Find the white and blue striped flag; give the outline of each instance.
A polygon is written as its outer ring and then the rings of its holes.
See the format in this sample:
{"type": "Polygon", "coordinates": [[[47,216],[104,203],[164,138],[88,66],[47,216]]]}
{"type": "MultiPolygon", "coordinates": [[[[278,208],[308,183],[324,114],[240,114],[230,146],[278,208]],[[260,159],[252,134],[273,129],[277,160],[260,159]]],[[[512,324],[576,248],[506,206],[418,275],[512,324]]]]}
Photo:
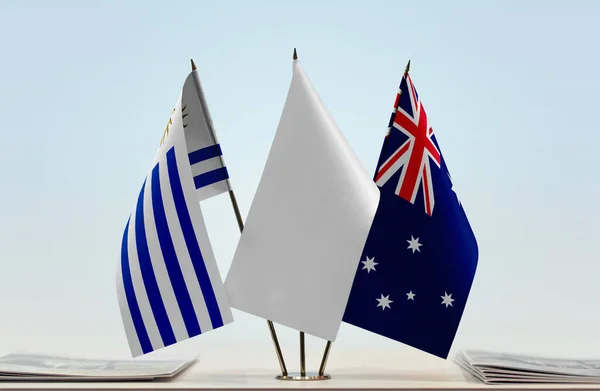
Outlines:
{"type": "Polygon", "coordinates": [[[227,171],[220,156],[220,148],[212,132],[212,127],[195,69],[187,78],[151,168],[144,182],[123,234],[120,265],[118,269],[117,288],[122,319],[132,356],[139,356],[218,328],[233,322],[233,318],[205,225],[199,201],[229,190],[227,171]]]}

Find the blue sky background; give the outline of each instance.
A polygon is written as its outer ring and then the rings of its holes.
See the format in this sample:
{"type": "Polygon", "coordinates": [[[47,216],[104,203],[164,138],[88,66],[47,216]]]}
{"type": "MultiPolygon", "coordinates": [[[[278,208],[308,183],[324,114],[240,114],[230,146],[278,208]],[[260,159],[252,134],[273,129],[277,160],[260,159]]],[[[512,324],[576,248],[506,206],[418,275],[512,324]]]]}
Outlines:
{"type": "MultiPolygon", "coordinates": [[[[599,179],[597,167],[598,123],[600,4],[592,1],[424,1],[416,2],[394,1],[168,1],[20,1],[0,1],[0,46],[4,55],[0,67],[0,115],[4,120],[2,132],[0,211],[0,350],[19,349],[93,354],[108,349],[116,355],[129,355],[116,299],[115,276],[122,231],[193,58],[196,62],[242,212],[247,214],[283,107],[292,72],[292,49],[297,46],[300,60],[324,102],[369,172],[374,170],[399,81],[408,59],[412,60],[411,73],[479,242],[480,256],[476,279],[454,349],[474,347],[560,354],[598,356],[600,320],[599,179]]],[[[264,320],[235,311],[236,324],[169,349],[174,352],[245,343],[271,349],[264,320]]],[[[227,195],[201,203],[222,274],[227,273],[239,235],[227,195]]],[[[409,349],[344,324],[335,346],[409,349]]],[[[279,327],[284,346],[296,350],[297,333],[279,327]]]]}

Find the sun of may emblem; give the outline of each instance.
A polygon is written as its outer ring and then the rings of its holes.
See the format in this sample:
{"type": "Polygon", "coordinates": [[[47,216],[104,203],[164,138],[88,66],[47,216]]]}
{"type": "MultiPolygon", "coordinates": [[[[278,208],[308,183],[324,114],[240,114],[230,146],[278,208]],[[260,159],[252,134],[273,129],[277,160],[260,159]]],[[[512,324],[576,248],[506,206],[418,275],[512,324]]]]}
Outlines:
{"type": "Polygon", "coordinates": [[[174,108],[167,124],[165,130],[161,139],[160,145],[162,145],[163,144],[166,137],[168,136],[169,130],[170,125],[172,125],[172,116],[176,109],[174,108]]]}

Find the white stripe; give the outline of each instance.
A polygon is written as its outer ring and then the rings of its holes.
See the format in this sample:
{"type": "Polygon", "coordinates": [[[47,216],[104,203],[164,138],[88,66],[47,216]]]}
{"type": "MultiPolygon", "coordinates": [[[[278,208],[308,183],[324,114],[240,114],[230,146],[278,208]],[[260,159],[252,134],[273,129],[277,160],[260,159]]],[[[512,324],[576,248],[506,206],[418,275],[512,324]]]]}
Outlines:
{"type": "MultiPolygon", "coordinates": [[[[376,182],[377,185],[382,186],[404,165],[405,165],[412,149],[412,143],[409,147],[400,158],[398,158],[376,182]]],[[[413,140],[409,139],[402,144],[399,148],[394,151],[386,161],[381,164],[380,169],[386,165],[396,156],[398,152],[404,148],[406,144],[410,143],[413,140]]],[[[403,170],[400,177],[398,186],[400,186],[404,178],[405,170],[403,170]]]]}
{"type": "MultiPolygon", "coordinates": [[[[176,149],[177,164],[182,177],[181,181],[187,205],[189,205],[190,216],[193,223],[196,236],[211,283],[220,310],[224,325],[232,322],[233,318],[222,280],[220,273],[218,269],[212,247],[208,235],[201,209],[198,204],[193,205],[196,201],[189,195],[193,195],[195,190],[193,182],[185,178],[185,167],[190,165],[186,155],[180,154],[176,149]]],[[[212,185],[205,188],[216,188],[212,185]]]]}
{"type": "Polygon", "coordinates": [[[403,163],[402,161],[403,168],[402,168],[396,189],[396,193],[399,195],[400,194],[400,190],[404,182],[407,171],[408,165],[410,161],[410,158],[413,152],[414,146],[414,138],[412,138],[406,141],[410,144],[407,150],[404,154],[402,158],[403,163]]]}
{"type": "MultiPolygon", "coordinates": [[[[435,198],[433,189],[433,185],[430,163],[428,154],[423,155],[426,160],[424,164],[424,169],[426,172],[426,176],[427,180],[423,182],[424,197],[428,196],[430,203],[430,212],[432,213],[434,209],[435,203],[435,198]],[[427,195],[425,195],[425,183],[427,186],[427,195]]],[[[426,202],[425,204],[425,210],[426,208],[426,202]]]]}
{"type": "Polygon", "coordinates": [[[218,156],[193,164],[192,167],[192,174],[194,177],[213,170],[223,167],[220,156],[218,156]]]}
{"type": "Polygon", "coordinates": [[[428,157],[425,153],[420,163],[419,169],[415,185],[412,191],[410,202],[414,204],[416,197],[421,186],[423,187],[423,194],[424,204],[425,210],[427,207],[426,202],[427,195],[425,192],[425,183],[423,175],[425,168],[426,170],[428,157]]]}
{"type": "MultiPolygon", "coordinates": [[[[170,187],[166,188],[171,183],[167,173],[165,173],[165,182],[160,185],[166,186],[163,189],[163,198],[165,210],[167,217],[167,222],[169,226],[179,262],[193,305],[200,326],[201,332],[211,325],[210,319],[199,284],[183,234],[170,187]]],[[[176,148],[175,153],[177,157],[181,152],[185,155],[185,151],[176,148]]],[[[181,181],[183,184],[182,172],[179,172],[181,181]]],[[[165,170],[167,168],[165,163],[165,170]]]]}
{"type": "MultiPolygon", "coordinates": [[[[149,253],[159,289],[169,320],[177,341],[188,337],[187,332],[172,285],[163,256],[158,237],[155,218],[153,212],[151,179],[152,173],[148,176],[148,184],[144,199],[144,213],[149,253]]],[[[163,185],[163,178],[166,178],[165,161],[162,157],[159,162],[159,172],[161,180],[161,190],[163,185]]],[[[163,199],[164,197],[164,191],[162,191],[163,199]]]]}
{"type": "MultiPolygon", "coordinates": [[[[413,110],[413,114],[414,116],[409,115],[405,110],[400,107],[398,107],[396,113],[396,115],[403,115],[416,126],[418,126],[420,114],[420,111],[413,110]]],[[[408,135],[406,131],[404,131],[402,127],[394,121],[393,126],[404,133],[408,135]]]]}
{"type": "Polygon", "coordinates": [[[202,201],[217,195],[221,194],[230,190],[229,182],[227,179],[220,181],[207,186],[202,187],[196,190],[197,194],[198,201],[202,201]]]}
{"type": "Polygon", "coordinates": [[[117,295],[123,324],[130,349],[133,357],[137,357],[143,353],[142,348],[133,323],[124,288],[121,264],[122,261],[118,263],[117,272],[117,279],[116,283],[117,287],[117,295]]]}
{"type": "MultiPolygon", "coordinates": [[[[137,253],[136,240],[135,218],[137,214],[134,210],[132,214],[129,230],[128,247],[129,251],[130,269],[135,295],[142,317],[145,326],[151,343],[154,350],[164,347],[149,301],[142,277],[137,253]]],[[[146,180],[145,191],[149,191],[149,180],[146,180]]]]}

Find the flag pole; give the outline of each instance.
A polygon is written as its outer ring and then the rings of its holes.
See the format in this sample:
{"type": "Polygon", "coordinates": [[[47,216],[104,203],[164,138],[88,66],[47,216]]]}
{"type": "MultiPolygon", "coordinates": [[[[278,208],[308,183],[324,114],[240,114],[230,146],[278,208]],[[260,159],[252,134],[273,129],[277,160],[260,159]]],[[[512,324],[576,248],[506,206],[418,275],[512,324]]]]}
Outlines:
{"type": "Polygon", "coordinates": [[[304,332],[300,332],[300,376],[302,377],[306,377],[306,373],[305,354],[305,336],[304,332]]]}
{"type": "Polygon", "coordinates": [[[324,376],[325,374],[325,369],[328,359],[331,346],[332,342],[331,341],[327,341],[327,342],[323,355],[319,369],[319,373],[318,371],[319,376],[324,376]]]}
{"type": "MultiPolygon", "coordinates": [[[[300,331],[300,342],[300,377],[301,379],[306,378],[306,374],[305,353],[305,336],[304,332],[300,331]]],[[[294,48],[293,55],[293,60],[295,61],[298,59],[297,54],[296,48],[294,48]]]]}
{"type": "MultiPolygon", "coordinates": [[[[192,73],[195,86],[207,124],[213,143],[218,145],[218,142],[211,117],[208,108],[206,101],[194,61],[191,58],[192,73]]],[[[267,320],[268,325],[275,348],[276,353],[280,366],[283,377],[288,375],[287,370],[273,322],[271,320],[267,320]]],[[[230,184],[228,182],[229,195],[240,232],[242,233],[244,226],[243,220],[241,214],[234,192],[231,188],[230,184]]],[[[223,167],[224,165],[222,154],[219,158],[223,167]]]]}
{"type": "MultiPolygon", "coordinates": [[[[300,376],[291,376],[287,378],[294,380],[325,380],[330,379],[329,375],[325,373],[325,368],[326,364],[329,354],[331,346],[331,341],[327,342],[323,356],[321,362],[318,373],[307,376],[306,369],[305,358],[306,360],[305,345],[305,333],[300,330],[300,376]]],[[[296,61],[298,60],[297,50],[294,47],[293,56],[293,60],[296,61]]]]}

